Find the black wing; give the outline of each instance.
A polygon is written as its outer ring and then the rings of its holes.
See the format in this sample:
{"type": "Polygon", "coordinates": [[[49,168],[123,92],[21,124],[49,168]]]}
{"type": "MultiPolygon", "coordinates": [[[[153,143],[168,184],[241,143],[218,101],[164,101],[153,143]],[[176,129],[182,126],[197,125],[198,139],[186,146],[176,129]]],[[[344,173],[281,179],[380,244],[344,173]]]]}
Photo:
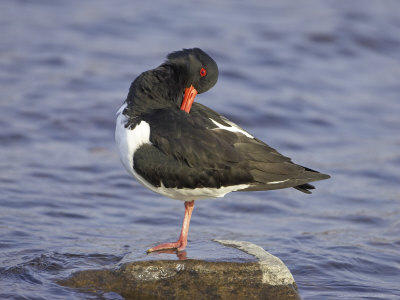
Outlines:
{"type": "Polygon", "coordinates": [[[207,187],[214,188],[242,184],[251,185],[245,190],[264,190],[294,187],[306,193],[312,186],[307,182],[329,178],[328,176],[292,163],[290,158],[284,156],[258,139],[249,137],[242,133],[234,132],[218,128],[215,122],[227,127],[237,126],[212,110],[196,102],[192,107],[190,114],[177,110],[166,109],[156,110],[141,116],[143,120],[149,123],[151,128],[150,140],[153,145],[144,145],[135,152],[134,159],[134,168],[138,173],[155,186],[160,186],[162,180],[164,187],[192,188],[207,187]]]}

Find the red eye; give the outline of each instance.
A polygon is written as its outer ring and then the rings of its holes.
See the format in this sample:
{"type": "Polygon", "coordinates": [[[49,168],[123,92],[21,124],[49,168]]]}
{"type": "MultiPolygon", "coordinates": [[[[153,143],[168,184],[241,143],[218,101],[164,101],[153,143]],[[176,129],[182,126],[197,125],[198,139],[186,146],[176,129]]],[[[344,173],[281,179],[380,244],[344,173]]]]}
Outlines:
{"type": "Polygon", "coordinates": [[[207,75],[207,73],[206,69],[202,68],[201,68],[200,72],[200,76],[203,77],[207,75]]]}

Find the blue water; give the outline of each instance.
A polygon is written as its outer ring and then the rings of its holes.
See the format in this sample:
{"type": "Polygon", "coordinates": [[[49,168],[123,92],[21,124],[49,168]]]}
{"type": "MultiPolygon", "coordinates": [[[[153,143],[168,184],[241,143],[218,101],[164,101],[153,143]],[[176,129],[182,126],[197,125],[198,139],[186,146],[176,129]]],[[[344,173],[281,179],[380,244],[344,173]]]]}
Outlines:
{"type": "MultiPolygon", "coordinates": [[[[217,61],[220,71],[219,81],[211,91],[198,96],[196,100],[217,110],[298,163],[331,175],[332,179],[315,183],[318,189],[310,196],[291,189],[267,192],[233,193],[223,199],[197,201],[192,220],[186,257],[205,259],[233,259],[238,253],[214,244],[213,239],[245,240],[258,244],[283,260],[292,272],[304,299],[400,299],[400,1],[221,1],[22,1],[2,0],[0,7],[0,299],[85,299],[99,297],[56,285],[57,280],[83,269],[112,267],[127,261],[150,259],[177,259],[175,255],[162,254],[146,255],[144,251],[156,243],[176,240],[183,215],[183,203],[159,196],[144,188],[127,174],[120,163],[113,137],[115,113],[125,98],[131,81],[141,72],[158,66],[169,52],[186,47],[201,47],[217,61]]],[[[117,299],[116,294],[103,294],[103,299],[117,299]]]]}

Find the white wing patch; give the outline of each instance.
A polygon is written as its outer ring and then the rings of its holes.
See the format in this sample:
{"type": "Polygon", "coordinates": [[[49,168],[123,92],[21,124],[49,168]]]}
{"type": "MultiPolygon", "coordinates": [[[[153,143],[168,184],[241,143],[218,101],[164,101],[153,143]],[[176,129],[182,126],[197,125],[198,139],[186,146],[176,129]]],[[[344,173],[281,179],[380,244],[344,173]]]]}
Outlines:
{"type": "Polygon", "coordinates": [[[210,118],[209,118],[218,128],[219,129],[226,130],[228,131],[241,133],[250,138],[254,138],[254,137],[234,123],[228,120],[225,120],[223,121],[227,123],[232,126],[225,126],[210,118]]]}
{"type": "Polygon", "coordinates": [[[285,180],[279,181],[267,182],[267,184],[277,184],[289,181],[291,179],[287,179],[285,180]]]}

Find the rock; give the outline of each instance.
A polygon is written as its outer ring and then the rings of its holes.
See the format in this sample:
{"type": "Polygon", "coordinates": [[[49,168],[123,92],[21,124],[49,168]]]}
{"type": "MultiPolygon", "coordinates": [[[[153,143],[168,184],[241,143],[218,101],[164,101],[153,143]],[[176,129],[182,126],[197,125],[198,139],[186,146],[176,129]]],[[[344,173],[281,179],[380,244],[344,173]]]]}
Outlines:
{"type": "Polygon", "coordinates": [[[257,258],[262,274],[262,283],[274,286],[283,286],[290,285],[297,286],[291,273],[284,263],[277,257],[271,254],[266,251],[261,247],[254,244],[247,242],[239,241],[219,240],[215,240],[224,245],[234,247],[253,256],[257,258]]]}
{"type": "Polygon", "coordinates": [[[77,288],[83,288],[87,291],[95,292],[99,290],[106,292],[116,292],[126,299],[279,299],[300,299],[294,279],[290,272],[280,259],[270,254],[260,247],[249,242],[227,241],[216,241],[224,245],[232,246],[256,257],[259,262],[214,262],[199,260],[177,260],[141,261],[126,263],[116,270],[90,270],[77,272],[67,279],[58,283],[62,285],[77,288]]]}

